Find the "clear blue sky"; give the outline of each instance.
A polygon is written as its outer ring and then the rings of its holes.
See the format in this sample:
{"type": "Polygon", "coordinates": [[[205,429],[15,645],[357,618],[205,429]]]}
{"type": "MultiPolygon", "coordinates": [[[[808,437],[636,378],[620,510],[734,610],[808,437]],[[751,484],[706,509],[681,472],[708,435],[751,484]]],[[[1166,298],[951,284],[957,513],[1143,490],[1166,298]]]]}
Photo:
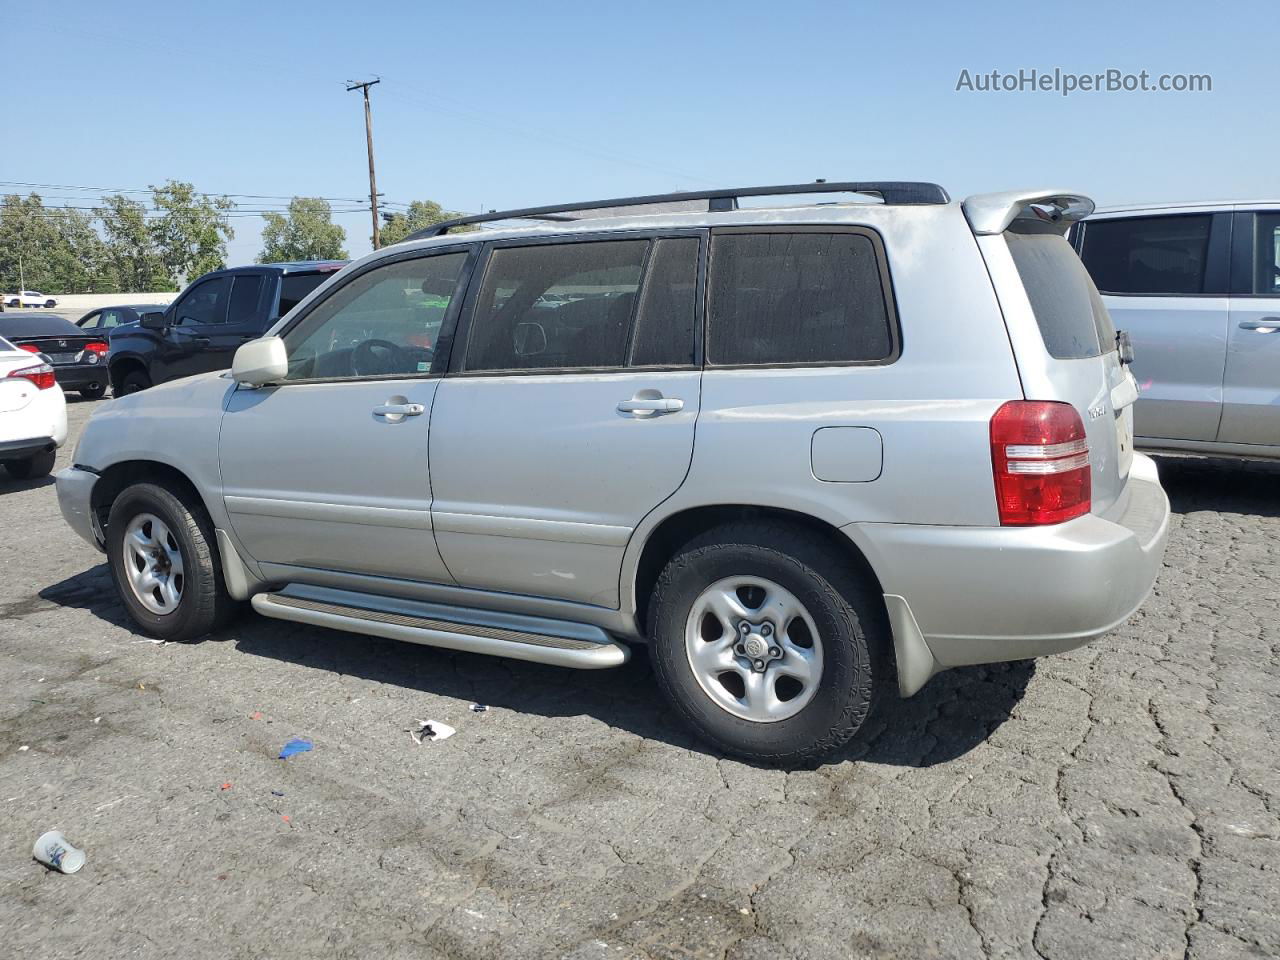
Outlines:
{"type": "MultiPolygon", "coordinates": [[[[1280,63],[1280,5],[1271,0],[1231,3],[1138,2],[1010,3],[605,2],[357,3],[308,2],[120,3],[0,0],[7,41],[0,124],[29,134],[5,140],[0,180],[136,188],[175,177],[209,192],[360,198],[368,191],[362,110],[342,81],[382,75],[373,95],[379,188],[391,202],[425,198],[466,211],[709,186],[858,178],[937,180],[954,195],[1040,185],[1083,189],[1101,202],[1280,195],[1280,111],[1275,80],[1280,63]],[[1034,68],[1085,73],[1107,69],[1213,75],[1212,93],[956,93],[959,72],[1034,68]]],[[[231,262],[249,261],[260,248],[260,219],[237,217],[231,262]]],[[[340,215],[352,254],[368,250],[368,214],[340,215]]],[[[51,204],[77,192],[47,189],[51,204]]]]}

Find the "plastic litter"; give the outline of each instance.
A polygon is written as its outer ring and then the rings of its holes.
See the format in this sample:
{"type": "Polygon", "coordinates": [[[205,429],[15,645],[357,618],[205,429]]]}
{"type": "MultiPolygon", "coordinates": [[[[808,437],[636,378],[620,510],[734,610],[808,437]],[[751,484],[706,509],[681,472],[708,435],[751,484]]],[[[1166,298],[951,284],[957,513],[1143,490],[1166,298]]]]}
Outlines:
{"type": "Polygon", "coordinates": [[[311,751],[313,749],[313,745],[311,741],[298,738],[290,740],[284,745],[279,754],[279,759],[286,759],[300,753],[311,751]]]}
{"type": "Polygon", "coordinates": [[[226,791],[231,789],[233,785],[232,782],[225,782],[221,784],[221,790],[226,791]]]}
{"type": "Polygon", "coordinates": [[[488,705],[476,702],[470,705],[470,711],[477,713],[487,712],[489,709],[488,705]]]}
{"type": "Polygon", "coordinates": [[[409,730],[413,742],[420,744],[426,740],[435,741],[447,739],[456,733],[456,729],[439,721],[418,719],[419,730],[409,730]]]}
{"type": "Polygon", "coordinates": [[[271,794],[276,797],[282,797],[285,795],[283,791],[273,790],[272,789],[271,794]]]}
{"type": "Polygon", "coordinates": [[[33,858],[51,868],[66,874],[73,874],[82,868],[86,860],[85,852],[71,845],[60,831],[48,831],[40,836],[36,841],[33,848],[33,858]]]}
{"type": "Polygon", "coordinates": [[[21,752],[26,752],[30,749],[29,745],[22,745],[17,749],[21,752]]]}

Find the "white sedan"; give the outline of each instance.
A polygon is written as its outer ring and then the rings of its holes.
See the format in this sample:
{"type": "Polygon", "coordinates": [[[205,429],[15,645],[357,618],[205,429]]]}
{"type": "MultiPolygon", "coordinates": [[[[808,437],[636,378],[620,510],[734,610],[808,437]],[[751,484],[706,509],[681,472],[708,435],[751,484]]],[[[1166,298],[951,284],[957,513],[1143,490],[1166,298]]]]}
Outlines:
{"type": "Polygon", "coordinates": [[[54,466],[57,448],[63,444],[67,435],[66,399],[56,381],[53,367],[38,356],[15,347],[0,337],[0,463],[14,479],[33,479],[48,475],[54,466]]]}
{"type": "Polygon", "coordinates": [[[24,290],[17,293],[2,294],[4,304],[10,307],[41,307],[52,308],[57,305],[56,299],[36,291],[24,290]]]}

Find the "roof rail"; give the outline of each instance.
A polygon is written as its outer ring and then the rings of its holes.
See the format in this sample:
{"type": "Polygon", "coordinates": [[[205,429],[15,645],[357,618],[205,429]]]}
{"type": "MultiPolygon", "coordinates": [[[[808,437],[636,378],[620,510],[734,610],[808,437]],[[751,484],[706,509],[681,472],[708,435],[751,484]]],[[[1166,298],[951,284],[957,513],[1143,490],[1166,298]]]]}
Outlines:
{"type": "Polygon", "coordinates": [[[486,222],[513,219],[538,219],[552,221],[573,221],[581,218],[566,215],[581,211],[704,200],[708,201],[708,212],[722,212],[738,209],[738,200],[743,197],[825,193],[858,193],[880,197],[885,204],[900,205],[945,204],[951,199],[942,187],[934,183],[902,181],[830,182],[818,181],[810,183],[737,188],[649,195],[499,211],[462,217],[438,223],[409,235],[405,240],[419,240],[443,235],[453,228],[486,222]]]}

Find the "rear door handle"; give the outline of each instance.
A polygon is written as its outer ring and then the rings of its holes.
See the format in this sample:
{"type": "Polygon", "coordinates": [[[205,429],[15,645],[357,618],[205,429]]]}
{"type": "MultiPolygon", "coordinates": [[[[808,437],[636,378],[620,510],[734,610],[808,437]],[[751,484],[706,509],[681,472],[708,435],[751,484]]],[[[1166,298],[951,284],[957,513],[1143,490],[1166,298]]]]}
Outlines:
{"type": "Polygon", "coordinates": [[[648,413],[657,416],[682,410],[684,405],[683,400],[678,398],[648,398],[644,399],[634,399],[623,401],[617,404],[617,410],[622,413],[648,413]]]}
{"type": "Polygon", "coordinates": [[[373,415],[396,420],[423,414],[426,408],[423,404],[413,403],[389,403],[378,406],[373,409],[373,415]]]}
{"type": "Polygon", "coordinates": [[[1261,333],[1273,333],[1280,329],[1280,317],[1266,317],[1259,320],[1253,320],[1243,321],[1238,325],[1241,329],[1257,331],[1261,333]]]}

